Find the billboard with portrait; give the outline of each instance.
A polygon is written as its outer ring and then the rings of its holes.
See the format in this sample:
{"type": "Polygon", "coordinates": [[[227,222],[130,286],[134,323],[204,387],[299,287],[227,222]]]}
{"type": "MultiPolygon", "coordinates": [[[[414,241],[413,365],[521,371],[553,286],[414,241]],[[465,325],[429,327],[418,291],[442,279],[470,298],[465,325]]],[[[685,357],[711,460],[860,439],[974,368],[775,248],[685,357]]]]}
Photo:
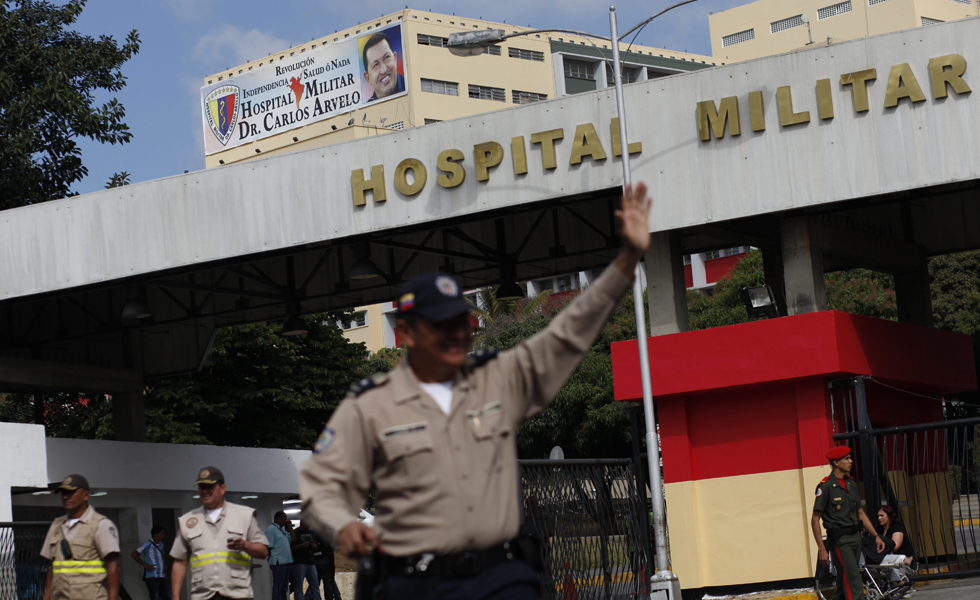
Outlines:
{"type": "Polygon", "coordinates": [[[401,23],[396,23],[365,32],[357,37],[323,46],[273,62],[245,73],[205,86],[201,90],[202,112],[205,141],[205,153],[209,155],[352,111],[367,104],[385,101],[407,95],[401,23]]]}

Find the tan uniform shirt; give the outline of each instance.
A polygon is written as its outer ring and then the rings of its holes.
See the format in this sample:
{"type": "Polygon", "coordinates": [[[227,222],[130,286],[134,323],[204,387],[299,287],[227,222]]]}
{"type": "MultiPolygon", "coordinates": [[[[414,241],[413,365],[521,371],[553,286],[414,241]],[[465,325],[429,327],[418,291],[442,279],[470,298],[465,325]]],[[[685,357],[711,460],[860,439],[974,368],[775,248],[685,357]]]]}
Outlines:
{"type": "Polygon", "coordinates": [[[170,554],[175,560],[188,560],[191,572],[191,600],[205,600],[217,594],[230,598],[243,599],[253,598],[250,579],[252,559],[247,553],[230,550],[227,546],[228,538],[241,538],[246,541],[268,545],[268,540],[258,527],[254,509],[226,501],[216,522],[212,522],[203,506],[182,515],[179,520],[179,532],[174,541],[170,554]]]}
{"type": "Polygon", "coordinates": [[[90,505],[75,524],[69,526],[67,516],[57,517],[49,528],[40,553],[42,557],[52,560],[52,600],[66,600],[72,598],[103,599],[108,597],[105,557],[111,554],[120,552],[117,529],[109,519],[98,513],[90,505]],[[62,553],[61,540],[69,542],[71,559],[62,553]]]}
{"type": "Polygon", "coordinates": [[[447,416],[421,388],[406,360],[392,371],[387,381],[355,397],[350,394],[335,411],[318,445],[320,450],[301,469],[300,484],[304,513],[335,545],[338,532],[355,519],[373,482],[376,489],[376,527],[383,532],[386,552],[397,557],[424,552],[443,554],[490,547],[516,536],[521,522],[515,437],[520,424],[545,408],[572,374],[631,283],[612,267],[536,336],[483,365],[461,370],[455,377],[451,411],[447,416]]]}

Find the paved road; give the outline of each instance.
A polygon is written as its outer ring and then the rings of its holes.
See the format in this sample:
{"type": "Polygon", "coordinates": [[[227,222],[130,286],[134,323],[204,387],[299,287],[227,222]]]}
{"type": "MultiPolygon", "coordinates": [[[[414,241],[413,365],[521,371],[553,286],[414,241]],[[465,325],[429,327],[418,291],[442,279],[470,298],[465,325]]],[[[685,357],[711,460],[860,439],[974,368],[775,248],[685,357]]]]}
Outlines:
{"type": "Polygon", "coordinates": [[[914,600],[975,600],[980,597],[980,578],[971,578],[962,580],[931,584],[919,587],[913,597],[914,600]]]}

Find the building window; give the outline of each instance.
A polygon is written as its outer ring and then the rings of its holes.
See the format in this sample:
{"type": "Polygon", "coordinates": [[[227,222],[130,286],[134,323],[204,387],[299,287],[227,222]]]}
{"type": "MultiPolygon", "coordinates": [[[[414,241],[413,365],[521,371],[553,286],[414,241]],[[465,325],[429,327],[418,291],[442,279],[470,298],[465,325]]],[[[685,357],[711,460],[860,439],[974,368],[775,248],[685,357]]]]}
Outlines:
{"type": "Polygon", "coordinates": [[[468,94],[470,98],[477,99],[482,99],[505,102],[505,93],[504,89],[470,84],[468,87],[468,94]]]}
{"type": "Polygon", "coordinates": [[[439,47],[448,47],[448,38],[441,37],[422,34],[418,34],[418,44],[423,45],[439,47]]]}
{"type": "Polygon", "coordinates": [[[722,39],[723,48],[755,39],[754,28],[725,36],[722,39]]]}
{"type": "Polygon", "coordinates": [[[508,49],[509,57],[542,62],[544,61],[544,53],[542,52],[511,47],[508,49]]]}
{"type": "Polygon", "coordinates": [[[804,25],[804,22],[802,18],[802,14],[791,17],[770,23],[770,28],[772,34],[804,25]]]}
{"type": "Polygon", "coordinates": [[[343,330],[349,330],[355,328],[363,327],[367,325],[367,311],[358,311],[351,315],[348,321],[344,319],[337,321],[337,326],[343,330]]]}
{"type": "Polygon", "coordinates": [[[886,1],[888,0],[868,0],[869,7],[886,1]]]}
{"type": "Polygon", "coordinates": [[[442,120],[440,120],[425,118],[424,121],[424,125],[432,124],[435,123],[442,122],[442,120]]]}
{"type": "Polygon", "coordinates": [[[595,63],[571,59],[563,59],[564,67],[564,75],[568,77],[591,80],[595,80],[595,63]]]}
{"type": "Polygon", "coordinates": [[[538,93],[512,90],[512,99],[514,104],[527,104],[547,100],[547,95],[538,93]]]}
{"type": "Polygon", "coordinates": [[[485,53],[496,56],[501,56],[501,51],[500,46],[492,45],[485,48],[485,53]]]}
{"type": "Polygon", "coordinates": [[[972,5],[972,0],[953,0],[951,1],[967,5],[972,5]]]}
{"type": "Polygon", "coordinates": [[[943,23],[944,21],[936,19],[928,18],[929,17],[921,17],[921,22],[922,26],[933,25],[943,23]]]}
{"type": "MultiPolygon", "coordinates": [[[[624,67],[623,66],[621,78],[623,84],[633,83],[637,81],[637,70],[624,67]]],[[[606,79],[608,85],[614,85],[615,81],[613,64],[609,63],[606,66],[606,79]]]]}
{"type": "Polygon", "coordinates": [[[387,129],[396,130],[403,130],[404,128],[404,121],[399,121],[391,124],[385,125],[386,130],[387,129]]]}
{"type": "Polygon", "coordinates": [[[572,280],[570,274],[565,276],[557,277],[556,280],[556,292],[562,292],[567,291],[573,289],[572,280]]]}
{"type": "Polygon", "coordinates": [[[735,247],[712,251],[705,253],[705,260],[708,260],[732,256],[744,253],[750,250],[750,246],[738,246],[735,247]]]}
{"type": "Polygon", "coordinates": [[[818,9],[817,12],[818,20],[821,20],[842,14],[848,13],[852,11],[851,1],[849,0],[845,2],[818,9]]]}
{"type": "Polygon", "coordinates": [[[458,96],[458,83],[426,79],[421,79],[421,88],[423,92],[427,92],[454,96],[458,96]]]}

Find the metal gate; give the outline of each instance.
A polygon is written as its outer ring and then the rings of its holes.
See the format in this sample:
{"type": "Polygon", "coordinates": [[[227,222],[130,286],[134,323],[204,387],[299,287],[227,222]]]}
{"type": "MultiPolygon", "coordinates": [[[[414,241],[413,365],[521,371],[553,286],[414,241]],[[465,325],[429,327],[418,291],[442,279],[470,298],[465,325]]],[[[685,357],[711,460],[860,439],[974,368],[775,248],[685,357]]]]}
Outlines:
{"type": "Polygon", "coordinates": [[[830,382],[835,440],[850,445],[855,461],[855,478],[862,485],[867,515],[875,522],[876,507],[888,503],[899,512],[920,557],[920,568],[915,580],[980,576],[980,418],[964,419],[873,430],[868,415],[865,377],[830,382]]]}
{"type": "Polygon", "coordinates": [[[541,576],[544,600],[633,598],[635,594],[645,592],[645,583],[650,577],[649,513],[645,496],[638,496],[633,463],[627,459],[586,459],[582,460],[521,460],[520,467],[525,515],[546,541],[545,566],[541,576]]]}
{"type": "Polygon", "coordinates": [[[41,546],[51,523],[45,522],[18,522],[16,523],[0,523],[0,600],[42,600],[44,593],[44,589],[50,562],[40,557],[41,546]]]}

